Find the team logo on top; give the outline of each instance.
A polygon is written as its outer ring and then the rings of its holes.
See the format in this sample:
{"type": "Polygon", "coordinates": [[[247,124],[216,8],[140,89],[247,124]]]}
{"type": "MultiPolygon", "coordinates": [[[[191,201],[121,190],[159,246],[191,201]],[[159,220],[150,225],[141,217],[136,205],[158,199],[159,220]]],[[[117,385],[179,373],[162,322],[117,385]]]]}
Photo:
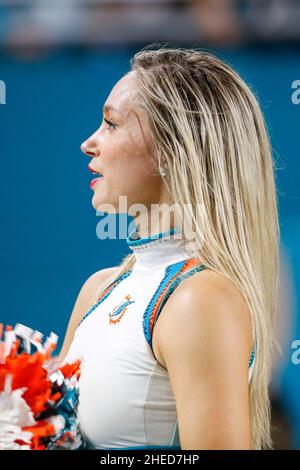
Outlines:
{"type": "Polygon", "coordinates": [[[124,297],[124,299],[115,307],[114,307],[113,311],[109,313],[109,323],[111,324],[115,324],[119,322],[124,315],[129,305],[135,302],[135,300],[131,300],[131,298],[130,294],[129,294],[124,297]]]}

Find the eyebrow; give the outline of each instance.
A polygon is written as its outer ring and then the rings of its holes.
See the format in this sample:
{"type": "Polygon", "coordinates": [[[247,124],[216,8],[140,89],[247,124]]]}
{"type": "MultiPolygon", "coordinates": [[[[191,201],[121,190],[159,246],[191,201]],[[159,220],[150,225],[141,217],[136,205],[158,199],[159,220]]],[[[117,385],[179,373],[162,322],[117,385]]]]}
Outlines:
{"type": "Polygon", "coordinates": [[[120,114],[120,111],[118,109],[111,105],[104,105],[103,108],[103,112],[108,112],[110,110],[117,112],[120,114]]]}

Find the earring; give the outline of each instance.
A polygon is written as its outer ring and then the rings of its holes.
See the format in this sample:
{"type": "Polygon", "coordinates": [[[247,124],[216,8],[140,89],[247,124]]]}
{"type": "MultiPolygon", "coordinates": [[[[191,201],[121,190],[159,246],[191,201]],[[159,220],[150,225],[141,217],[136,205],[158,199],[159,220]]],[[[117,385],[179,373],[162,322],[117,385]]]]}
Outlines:
{"type": "Polygon", "coordinates": [[[163,167],[159,167],[159,172],[161,176],[166,176],[167,174],[167,170],[163,167]]]}

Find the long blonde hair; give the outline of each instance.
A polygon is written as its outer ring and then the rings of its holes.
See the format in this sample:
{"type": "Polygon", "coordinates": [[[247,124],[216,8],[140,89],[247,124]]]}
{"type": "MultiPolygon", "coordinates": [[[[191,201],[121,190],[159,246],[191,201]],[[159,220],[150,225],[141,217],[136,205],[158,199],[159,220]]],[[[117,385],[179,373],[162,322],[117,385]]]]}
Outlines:
{"type": "MultiPolygon", "coordinates": [[[[248,304],[252,319],[253,335],[256,339],[256,354],[250,386],[251,449],[272,449],[271,405],[268,390],[272,372],[275,346],[280,349],[274,334],[273,324],[278,302],[279,264],[279,227],[275,181],[275,165],[272,157],[270,143],[263,115],[254,93],[237,72],[221,59],[206,51],[194,49],[160,47],[156,49],[148,47],[136,53],[130,61],[131,69],[136,74],[139,98],[149,121],[149,130],[156,158],[167,170],[164,181],[174,201],[187,211],[198,204],[204,207],[201,224],[191,211],[187,216],[192,218],[195,231],[201,233],[205,227],[204,240],[199,240],[194,256],[199,257],[207,267],[227,277],[239,288],[248,304]]],[[[105,284],[105,286],[134,266],[135,260],[134,253],[124,257],[118,269],[105,284]]]]}

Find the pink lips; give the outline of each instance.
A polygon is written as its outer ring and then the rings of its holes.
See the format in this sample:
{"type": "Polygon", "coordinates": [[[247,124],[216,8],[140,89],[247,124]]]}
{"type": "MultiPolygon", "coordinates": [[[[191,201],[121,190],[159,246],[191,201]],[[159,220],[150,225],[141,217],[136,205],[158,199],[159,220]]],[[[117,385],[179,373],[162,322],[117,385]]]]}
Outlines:
{"type": "MultiPolygon", "coordinates": [[[[95,177],[92,181],[91,179],[90,186],[90,188],[93,188],[94,184],[98,181],[104,178],[102,177],[104,176],[100,176],[96,178],[95,177]]],[[[88,169],[94,174],[99,174],[99,173],[95,171],[88,165],[88,169]]]]}
{"type": "Polygon", "coordinates": [[[95,178],[92,180],[91,180],[90,184],[90,188],[93,188],[94,184],[98,181],[103,179],[103,177],[101,176],[97,178],[95,178]]]}

